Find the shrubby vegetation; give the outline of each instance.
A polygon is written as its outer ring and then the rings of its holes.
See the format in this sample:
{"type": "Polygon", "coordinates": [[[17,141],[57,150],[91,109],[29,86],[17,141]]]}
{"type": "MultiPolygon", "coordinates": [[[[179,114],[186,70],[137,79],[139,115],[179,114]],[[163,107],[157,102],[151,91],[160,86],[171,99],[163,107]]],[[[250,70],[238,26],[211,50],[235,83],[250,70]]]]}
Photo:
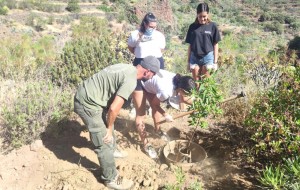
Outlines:
{"type": "MultiPolygon", "coordinates": [[[[231,123],[244,127],[251,135],[243,137],[251,143],[248,148],[252,163],[258,162],[264,165],[256,170],[259,174],[262,185],[276,189],[299,189],[299,174],[300,120],[300,103],[299,36],[288,42],[282,37],[286,32],[299,29],[299,21],[286,13],[275,15],[268,7],[276,1],[258,1],[250,0],[244,1],[243,7],[231,0],[213,2],[211,8],[213,20],[221,26],[223,36],[220,45],[220,57],[218,61],[219,69],[212,78],[215,81],[206,81],[209,86],[203,85],[200,90],[206,90],[209,94],[200,94],[204,104],[195,103],[193,109],[207,109],[218,112],[215,106],[221,99],[216,88],[221,91],[224,98],[228,97],[242,89],[247,91],[248,98],[246,102],[236,102],[230,105],[222,106],[224,112],[223,116],[231,123]],[[253,17],[261,19],[261,28],[256,26],[257,22],[245,17],[245,13],[253,17]],[[213,105],[207,104],[212,96],[213,105]],[[272,32],[261,32],[262,28],[272,32]]],[[[132,55],[127,49],[126,41],[128,35],[127,30],[120,34],[113,33],[109,28],[107,20],[90,17],[83,17],[78,25],[72,27],[72,40],[68,41],[60,53],[56,52],[53,36],[44,36],[34,41],[30,35],[25,35],[17,39],[2,39],[0,51],[0,76],[2,80],[10,80],[23,84],[12,97],[11,102],[3,107],[0,113],[5,122],[5,137],[11,147],[19,147],[24,144],[30,143],[41,135],[47,128],[59,123],[63,119],[68,117],[72,111],[72,96],[77,84],[104,67],[108,65],[120,62],[131,63],[132,55]]],[[[183,44],[188,25],[195,20],[195,11],[198,1],[190,1],[188,4],[178,0],[170,1],[175,19],[173,27],[158,23],[167,36],[167,48],[164,54],[167,69],[171,71],[186,74],[187,46],[183,44]]],[[[99,8],[118,21],[126,21],[128,25],[135,25],[140,22],[132,12],[132,2],[105,0],[99,8]]],[[[0,0],[0,14],[5,14],[12,8],[33,9],[51,12],[60,10],[61,6],[42,1],[27,0],[21,1],[10,1],[0,0]]],[[[40,32],[48,21],[31,14],[27,21],[28,25],[33,27],[40,32]]],[[[184,183],[184,174],[179,170],[176,171],[178,184],[165,186],[171,189],[189,188],[184,183]]],[[[97,2],[92,0],[72,1],[64,0],[71,12],[80,10],[79,2],[97,2]]],[[[69,17],[62,19],[60,23],[69,23],[69,17]]],[[[198,117],[206,117],[208,113],[199,113],[198,117]]],[[[199,121],[194,119],[190,124],[197,125],[199,121]]],[[[199,124],[205,127],[205,122],[199,124]]]]}
{"type": "Polygon", "coordinates": [[[7,38],[2,39],[1,43],[0,54],[0,59],[2,60],[0,70],[1,77],[6,79],[21,80],[25,80],[29,79],[37,73],[44,69],[47,65],[54,61],[56,56],[54,44],[54,38],[51,36],[45,36],[34,42],[31,36],[27,35],[23,35],[23,36],[14,40],[7,38]]]}
{"type": "Polygon", "coordinates": [[[73,40],[66,44],[61,55],[61,57],[57,62],[57,64],[52,67],[52,76],[53,80],[57,81],[60,85],[65,82],[69,84],[77,85],[83,80],[94,74],[94,73],[109,65],[122,62],[126,63],[130,62],[131,57],[129,51],[127,50],[126,35],[112,33],[109,29],[108,24],[106,20],[88,17],[82,17],[80,25],[73,26],[73,40]]]}
{"type": "Polygon", "coordinates": [[[76,12],[74,13],[80,12],[80,7],[78,3],[80,2],[77,0],[70,0],[68,3],[67,7],[66,8],[67,11],[72,12],[76,12]]]}
{"type": "Polygon", "coordinates": [[[299,104],[300,96],[300,71],[299,67],[288,66],[285,71],[279,84],[274,88],[262,93],[252,109],[246,124],[254,130],[252,138],[257,144],[255,147],[255,153],[262,159],[266,158],[274,160],[280,158],[280,162],[282,156],[297,155],[300,153],[299,146],[300,148],[300,102],[299,104]]]}
{"type": "Polygon", "coordinates": [[[51,81],[43,80],[42,78],[34,81],[24,81],[22,90],[18,91],[16,99],[12,106],[8,107],[5,106],[3,112],[3,116],[6,122],[5,135],[6,133],[6,140],[12,147],[17,148],[25,144],[29,144],[35,140],[40,138],[41,133],[45,131],[46,127],[50,127],[49,125],[57,123],[71,113],[71,103],[70,98],[72,95],[70,90],[64,88],[60,88],[52,84],[51,81]]]}
{"type": "Polygon", "coordinates": [[[2,0],[2,1],[8,8],[13,9],[22,9],[33,10],[37,10],[47,12],[62,12],[63,10],[63,9],[62,5],[53,3],[48,1],[49,0],[37,0],[39,1],[33,0],[20,0],[22,1],[14,0],[2,0]]]}
{"type": "Polygon", "coordinates": [[[186,176],[184,172],[181,167],[176,167],[178,168],[175,168],[176,183],[174,184],[166,184],[163,188],[163,190],[180,190],[184,189],[195,190],[202,190],[203,188],[203,184],[199,181],[197,179],[191,183],[186,181],[186,176]]]}

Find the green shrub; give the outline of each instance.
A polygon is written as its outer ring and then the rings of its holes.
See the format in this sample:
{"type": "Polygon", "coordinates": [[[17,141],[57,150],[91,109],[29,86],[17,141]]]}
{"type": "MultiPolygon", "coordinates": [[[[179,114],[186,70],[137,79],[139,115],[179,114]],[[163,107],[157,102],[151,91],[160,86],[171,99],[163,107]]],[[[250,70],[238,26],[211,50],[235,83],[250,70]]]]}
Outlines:
{"type": "Polygon", "coordinates": [[[107,5],[101,4],[103,5],[100,5],[96,8],[100,10],[101,10],[105,12],[111,12],[113,9],[107,5]]]}
{"type": "Polygon", "coordinates": [[[19,40],[15,40],[8,38],[3,38],[0,47],[0,60],[3,60],[1,64],[0,71],[1,76],[6,79],[25,79],[29,78],[36,73],[39,69],[44,67],[46,64],[44,63],[49,63],[55,59],[56,55],[55,53],[54,40],[52,36],[45,36],[40,39],[36,41],[32,40],[31,36],[25,35],[20,38],[16,38],[19,40]]]}
{"type": "Polygon", "coordinates": [[[285,175],[284,177],[284,172],[280,166],[274,167],[270,166],[272,167],[266,167],[265,170],[264,169],[260,178],[260,182],[265,186],[269,187],[275,190],[279,190],[282,189],[286,182],[285,175]]]}
{"type": "Polygon", "coordinates": [[[294,50],[296,50],[300,51],[300,36],[295,36],[295,38],[290,41],[289,44],[288,48],[294,50]]]}
{"type": "Polygon", "coordinates": [[[190,120],[188,121],[189,125],[195,127],[195,129],[199,127],[201,128],[205,128],[208,126],[208,122],[204,119],[211,115],[219,115],[223,112],[222,111],[219,104],[223,98],[221,92],[217,83],[216,82],[215,77],[216,73],[214,73],[214,74],[207,78],[202,79],[199,81],[195,81],[200,85],[199,89],[193,89],[190,96],[194,99],[193,103],[189,108],[189,110],[196,110],[196,112],[195,112],[189,116],[190,120]]]}
{"type": "Polygon", "coordinates": [[[187,5],[182,5],[184,6],[179,6],[181,7],[177,10],[183,13],[188,13],[192,11],[193,11],[191,6],[187,5]]]}
{"type": "Polygon", "coordinates": [[[107,20],[93,17],[82,17],[80,20],[80,24],[78,25],[73,25],[72,28],[73,35],[71,36],[75,39],[85,38],[92,38],[90,39],[101,37],[101,38],[106,37],[112,37],[110,36],[109,36],[111,31],[110,30],[107,20]]]}
{"type": "Polygon", "coordinates": [[[254,153],[259,156],[271,160],[278,161],[278,158],[285,157],[291,155],[295,155],[300,153],[300,111],[300,67],[285,66],[285,71],[280,82],[275,89],[272,89],[262,94],[253,108],[249,116],[247,117],[246,124],[252,131],[252,139],[256,142],[256,146],[254,148],[254,153]]]}
{"type": "Polygon", "coordinates": [[[290,27],[294,29],[295,30],[296,30],[300,29],[300,22],[297,20],[293,22],[290,24],[290,27]]]}
{"type": "Polygon", "coordinates": [[[60,84],[65,82],[76,85],[86,78],[97,72],[108,65],[124,62],[129,62],[131,59],[131,55],[127,48],[127,34],[113,34],[109,31],[107,22],[101,19],[91,18],[86,17],[82,19],[82,21],[79,26],[74,26],[73,29],[74,39],[66,44],[60,57],[60,60],[52,68],[52,78],[60,84]]]}
{"type": "Polygon", "coordinates": [[[40,81],[24,82],[24,90],[18,91],[18,96],[12,106],[5,106],[2,112],[5,123],[5,136],[8,143],[14,148],[18,148],[24,144],[28,144],[39,138],[41,134],[49,124],[56,123],[63,118],[69,115],[72,105],[71,91],[66,89],[58,88],[51,83],[45,80],[38,80],[40,81]]]}
{"type": "Polygon", "coordinates": [[[80,1],[76,0],[70,0],[68,3],[67,7],[66,8],[67,11],[72,12],[76,12],[74,13],[79,12],[80,12],[80,7],[78,3],[80,1]]]}
{"type": "Polygon", "coordinates": [[[289,179],[289,181],[294,182],[298,182],[296,181],[300,182],[300,156],[297,155],[295,156],[284,160],[284,163],[287,175],[289,179]]]}
{"type": "Polygon", "coordinates": [[[264,186],[274,189],[281,189],[298,190],[300,186],[300,158],[297,154],[296,156],[292,156],[286,159],[282,159],[283,163],[276,166],[277,167],[270,166],[266,166],[266,167],[261,173],[259,180],[264,186]]]}
{"type": "Polygon", "coordinates": [[[41,31],[45,30],[47,21],[48,20],[44,19],[41,17],[33,13],[31,13],[28,18],[26,22],[27,25],[32,27],[37,31],[41,31]]]}
{"type": "Polygon", "coordinates": [[[18,5],[17,0],[7,0],[6,2],[5,0],[5,4],[9,9],[13,9],[18,8],[17,5],[18,5]]]}
{"type": "Polygon", "coordinates": [[[0,7],[0,15],[6,15],[8,13],[9,9],[7,6],[2,6],[4,7],[0,7]]]}
{"type": "Polygon", "coordinates": [[[202,186],[203,184],[197,180],[191,183],[186,180],[186,177],[184,172],[181,167],[179,167],[175,169],[176,182],[173,184],[168,184],[166,185],[161,189],[166,190],[180,190],[184,189],[193,190],[202,190],[203,188],[202,186]]]}
{"type": "Polygon", "coordinates": [[[282,34],[284,30],[284,28],[283,24],[282,24],[277,21],[269,23],[266,23],[264,26],[265,31],[274,31],[278,34],[282,34]]]}

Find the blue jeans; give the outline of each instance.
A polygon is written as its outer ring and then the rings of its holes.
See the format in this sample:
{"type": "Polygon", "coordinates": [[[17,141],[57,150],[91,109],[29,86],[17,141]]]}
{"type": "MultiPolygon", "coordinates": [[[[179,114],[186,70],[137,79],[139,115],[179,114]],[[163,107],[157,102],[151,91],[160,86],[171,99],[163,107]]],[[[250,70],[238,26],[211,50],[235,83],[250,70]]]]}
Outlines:
{"type": "Polygon", "coordinates": [[[191,52],[190,59],[190,68],[193,69],[198,65],[199,67],[202,66],[209,65],[213,65],[214,63],[214,54],[212,50],[211,52],[210,52],[203,57],[201,57],[197,58],[193,52],[191,52]]]}
{"type": "Polygon", "coordinates": [[[114,142],[107,144],[102,141],[107,132],[106,123],[106,110],[100,107],[98,110],[93,110],[88,108],[84,106],[74,97],[74,110],[81,118],[88,129],[90,134],[90,138],[94,145],[94,150],[97,155],[100,165],[101,173],[101,179],[105,181],[109,182],[115,179],[117,172],[114,158],[113,154],[116,146],[116,140],[115,135],[113,132],[114,142]]]}

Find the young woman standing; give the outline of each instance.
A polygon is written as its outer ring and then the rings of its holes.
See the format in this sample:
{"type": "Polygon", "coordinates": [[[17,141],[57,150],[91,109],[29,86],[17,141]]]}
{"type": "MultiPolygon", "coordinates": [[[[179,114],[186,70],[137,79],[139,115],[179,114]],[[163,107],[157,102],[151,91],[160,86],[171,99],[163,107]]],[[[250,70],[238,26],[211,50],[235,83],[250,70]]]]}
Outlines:
{"type": "MultiPolygon", "coordinates": [[[[128,48],[135,56],[133,63],[133,65],[137,65],[147,56],[155,56],[160,62],[160,68],[163,69],[164,67],[164,60],[162,56],[162,51],[165,47],[166,43],[165,41],[165,37],[160,31],[156,30],[157,26],[157,19],[153,13],[147,13],[144,17],[140,25],[139,29],[132,31],[128,39],[128,48]]],[[[136,113],[136,120],[135,118],[137,128],[142,124],[144,116],[146,112],[146,98],[143,91],[142,87],[141,80],[138,80],[136,88],[132,94],[132,97],[136,113]]]]}
{"type": "Polygon", "coordinates": [[[188,51],[188,62],[187,69],[192,72],[193,77],[196,81],[201,79],[202,76],[208,77],[209,75],[208,69],[217,69],[218,53],[218,43],[221,39],[219,31],[216,24],[209,19],[209,7],[207,3],[200,3],[197,8],[197,17],[194,23],[190,25],[187,33],[185,42],[189,44],[188,51]]]}

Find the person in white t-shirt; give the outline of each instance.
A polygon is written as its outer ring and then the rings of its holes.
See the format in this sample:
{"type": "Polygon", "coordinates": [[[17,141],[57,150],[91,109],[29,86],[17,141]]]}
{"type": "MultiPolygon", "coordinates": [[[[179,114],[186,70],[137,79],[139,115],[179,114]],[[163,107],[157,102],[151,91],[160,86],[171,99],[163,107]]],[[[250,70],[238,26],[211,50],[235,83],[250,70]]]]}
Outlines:
{"type": "MultiPolygon", "coordinates": [[[[144,17],[140,25],[139,29],[135,30],[131,32],[127,42],[128,48],[135,56],[133,63],[134,66],[139,64],[145,57],[150,56],[155,56],[160,62],[160,69],[164,69],[164,61],[163,57],[162,52],[166,45],[165,36],[161,32],[157,30],[157,19],[153,13],[147,13],[144,17]]],[[[143,122],[143,118],[146,113],[146,98],[142,89],[141,80],[137,80],[137,85],[132,95],[133,103],[135,108],[136,116],[135,121],[137,127],[143,122]]]]}
{"type": "MultiPolygon", "coordinates": [[[[184,76],[160,69],[161,78],[155,76],[151,79],[144,82],[142,80],[142,85],[144,89],[146,97],[150,104],[152,111],[152,117],[154,122],[155,130],[164,140],[168,140],[168,136],[165,132],[161,131],[160,126],[158,123],[163,116],[168,122],[173,121],[172,116],[167,113],[161,108],[160,103],[166,101],[167,101],[171,98],[175,97],[179,97],[179,103],[180,109],[187,109],[184,107],[180,107],[186,104],[192,104],[192,99],[187,95],[191,90],[196,87],[195,81],[192,77],[188,76],[184,76]]],[[[155,158],[157,155],[155,151],[151,145],[148,141],[146,137],[145,126],[141,124],[138,128],[139,135],[144,145],[144,149],[149,155],[151,157],[155,158]]]]}

